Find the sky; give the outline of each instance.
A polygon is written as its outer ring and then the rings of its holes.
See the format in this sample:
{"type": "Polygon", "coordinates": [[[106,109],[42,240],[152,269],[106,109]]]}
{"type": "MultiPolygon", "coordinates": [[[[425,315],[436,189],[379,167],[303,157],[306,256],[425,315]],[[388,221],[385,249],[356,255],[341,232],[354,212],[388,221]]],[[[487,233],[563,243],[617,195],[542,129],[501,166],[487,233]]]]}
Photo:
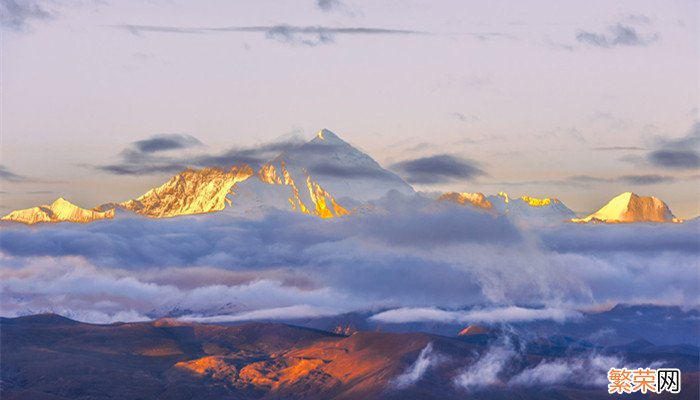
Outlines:
{"type": "Polygon", "coordinates": [[[216,1],[2,0],[0,143],[0,212],[48,203],[60,195],[84,207],[133,198],[168,179],[171,171],[141,171],[127,174],[104,166],[139,161],[132,150],[164,138],[180,144],[155,150],[216,154],[232,149],[249,149],[298,138],[308,139],[325,127],[397,172],[406,172],[406,166],[428,166],[433,175],[412,182],[416,189],[428,192],[461,191],[556,197],[578,213],[593,211],[624,190],[662,198],[680,218],[700,215],[698,95],[698,1],[690,1],[530,1],[360,1],[342,0],[274,1],[216,1]]]}

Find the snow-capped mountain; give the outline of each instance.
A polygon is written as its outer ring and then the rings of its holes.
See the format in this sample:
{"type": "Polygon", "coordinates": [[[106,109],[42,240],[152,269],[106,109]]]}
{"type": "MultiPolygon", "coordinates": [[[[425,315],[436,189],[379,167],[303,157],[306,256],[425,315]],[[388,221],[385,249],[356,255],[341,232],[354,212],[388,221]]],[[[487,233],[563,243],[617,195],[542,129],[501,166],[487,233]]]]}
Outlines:
{"type": "Polygon", "coordinates": [[[368,155],[358,150],[327,129],[322,129],[314,139],[299,147],[286,151],[264,167],[275,171],[284,167],[294,181],[304,180],[308,177],[339,199],[348,198],[362,202],[379,199],[388,192],[394,190],[406,195],[411,195],[415,193],[412,187],[402,179],[393,173],[383,168],[368,155]]]}
{"type": "Polygon", "coordinates": [[[524,195],[517,198],[512,198],[504,192],[500,192],[496,195],[486,197],[492,205],[495,212],[506,215],[514,219],[533,224],[547,224],[558,223],[569,220],[575,217],[575,213],[557,198],[536,198],[524,195]]]}
{"type": "Polygon", "coordinates": [[[310,141],[299,147],[288,150],[261,168],[254,179],[250,179],[235,186],[228,197],[233,205],[227,210],[234,213],[249,213],[268,208],[288,209],[325,218],[349,214],[353,206],[381,198],[391,191],[395,191],[408,195],[415,194],[413,188],[396,175],[386,170],[370,157],[352,146],[327,129],[323,129],[310,141]]]}
{"type": "MultiPolygon", "coordinates": [[[[329,130],[323,129],[311,141],[282,153],[256,171],[249,165],[235,165],[226,169],[218,168],[187,169],[177,174],[162,185],[152,189],[135,199],[117,203],[108,203],[90,210],[81,208],[61,198],[51,204],[11,212],[1,220],[33,224],[43,222],[85,222],[115,218],[115,212],[129,212],[151,218],[161,218],[215,212],[224,212],[239,215],[255,215],[274,209],[297,212],[327,218],[378,210],[386,203],[405,203],[407,207],[419,207],[416,202],[406,200],[419,198],[429,202],[433,201],[416,194],[411,186],[395,174],[383,168],[369,156],[353,147],[329,130]]],[[[513,198],[502,192],[488,197],[481,193],[449,192],[439,197],[439,202],[449,202],[507,216],[516,221],[534,225],[552,224],[571,221],[576,222],[680,222],[662,201],[653,197],[640,197],[632,193],[623,193],[596,212],[585,218],[577,219],[574,213],[559,200],[554,198],[535,198],[527,196],[513,198]]]]}
{"type": "Polygon", "coordinates": [[[36,207],[14,211],[3,217],[2,220],[19,222],[27,224],[34,224],[42,222],[62,222],[66,221],[84,223],[91,222],[97,220],[113,218],[115,213],[113,209],[102,212],[84,209],[68,201],[61,197],[56,200],[50,205],[43,205],[36,207]]]}
{"type": "Polygon", "coordinates": [[[683,222],[675,217],[667,205],[661,200],[653,196],[647,197],[639,196],[630,192],[625,192],[615,197],[604,206],[597,211],[587,217],[578,219],[576,218],[572,219],[573,222],[583,223],[587,222],[610,223],[654,222],[662,223],[665,222],[683,222]]]}
{"type": "Polygon", "coordinates": [[[462,192],[449,192],[442,195],[438,198],[438,201],[453,202],[462,205],[468,204],[478,208],[485,209],[492,209],[493,207],[492,203],[488,200],[484,194],[479,192],[474,193],[462,192]]]}
{"type": "Polygon", "coordinates": [[[439,196],[438,201],[445,202],[450,202],[462,205],[472,206],[478,209],[486,210],[498,214],[505,215],[517,221],[525,223],[538,225],[559,223],[567,221],[575,217],[574,212],[564,205],[560,200],[553,198],[536,198],[525,195],[517,198],[512,198],[504,192],[500,192],[496,195],[486,196],[481,193],[453,192],[449,192],[439,196]]]}
{"type": "Polygon", "coordinates": [[[162,185],[147,192],[138,198],[119,203],[110,203],[78,213],[60,212],[61,217],[53,217],[57,212],[47,211],[53,206],[43,206],[11,213],[2,219],[28,223],[65,221],[86,222],[94,219],[113,218],[115,211],[127,211],[152,218],[160,218],[223,211],[241,215],[247,215],[273,208],[294,211],[326,218],[349,214],[354,206],[380,198],[393,191],[408,195],[416,194],[412,187],[396,175],[386,170],[370,157],[341,139],[329,130],[323,129],[310,142],[282,153],[257,171],[248,165],[239,165],[224,169],[218,168],[188,169],[177,174],[162,185]]]}
{"type": "Polygon", "coordinates": [[[205,168],[198,170],[188,169],[178,173],[161,186],[150,190],[136,199],[118,203],[111,203],[100,206],[98,210],[122,209],[153,218],[158,218],[205,213],[223,210],[230,202],[226,197],[232,187],[237,183],[248,179],[253,173],[252,169],[246,165],[225,170],[218,168],[205,168]]]}

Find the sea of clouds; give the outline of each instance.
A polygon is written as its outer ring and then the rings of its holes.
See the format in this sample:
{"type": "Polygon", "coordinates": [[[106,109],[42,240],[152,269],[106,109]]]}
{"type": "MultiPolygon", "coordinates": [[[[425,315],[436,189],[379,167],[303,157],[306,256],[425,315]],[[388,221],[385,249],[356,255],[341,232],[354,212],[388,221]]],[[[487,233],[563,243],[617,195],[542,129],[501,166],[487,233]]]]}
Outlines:
{"type": "Polygon", "coordinates": [[[0,231],[0,296],[2,317],[52,311],[83,321],[100,322],[144,320],[174,312],[193,320],[216,322],[267,319],[311,318],[361,310],[377,310],[375,319],[390,322],[433,321],[520,321],[532,319],[564,320],[578,317],[578,310],[619,303],[679,305],[687,309],[700,306],[700,224],[696,219],[682,224],[591,225],[563,224],[551,227],[525,228],[507,219],[463,207],[448,206],[417,209],[402,206],[390,211],[324,220],[296,213],[272,211],[258,218],[242,218],[221,213],[156,220],[137,217],[125,217],[85,224],[4,225],[0,231]]]}

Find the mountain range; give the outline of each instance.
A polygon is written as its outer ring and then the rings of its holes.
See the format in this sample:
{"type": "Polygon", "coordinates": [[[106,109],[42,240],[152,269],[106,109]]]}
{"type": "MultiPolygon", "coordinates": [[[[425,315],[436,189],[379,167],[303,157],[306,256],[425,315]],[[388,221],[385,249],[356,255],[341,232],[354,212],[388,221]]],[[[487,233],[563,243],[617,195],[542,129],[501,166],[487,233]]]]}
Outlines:
{"type": "MultiPolygon", "coordinates": [[[[224,212],[240,215],[254,215],[270,209],[287,210],[327,218],[338,217],[373,208],[372,203],[393,193],[409,196],[421,196],[405,181],[327,129],[323,129],[309,142],[287,150],[256,170],[245,164],[221,168],[187,169],[177,174],[162,185],[152,189],[135,199],[120,202],[103,204],[92,209],[84,209],[61,198],[51,204],[10,212],[1,220],[32,224],[47,222],[77,222],[82,223],[114,218],[120,214],[134,214],[152,218],[160,218],[216,212],[224,212]]],[[[523,196],[514,198],[503,192],[488,197],[481,193],[451,192],[439,196],[438,202],[448,202],[506,216],[528,223],[592,222],[596,223],[679,222],[664,202],[654,197],[641,197],[629,192],[617,196],[599,210],[584,218],[576,218],[576,214],[558,199],[523,196]]]]}

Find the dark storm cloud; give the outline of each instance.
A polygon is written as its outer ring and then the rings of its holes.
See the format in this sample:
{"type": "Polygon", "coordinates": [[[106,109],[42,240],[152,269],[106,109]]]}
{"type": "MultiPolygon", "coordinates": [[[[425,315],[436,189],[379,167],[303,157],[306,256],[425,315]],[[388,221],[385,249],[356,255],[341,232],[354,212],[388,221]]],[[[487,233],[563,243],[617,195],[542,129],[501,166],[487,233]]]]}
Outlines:
{"type": "Polygon", "coordinates": [[[427,184],[435,184],[448,182],[458,180],[471,180],[477,177],[486,175],[484,171],[478,167],[474,161],[469,160],[447,154],[436,155],[398,162],[390,167],[410,183],[427,184]]]}
{"type": "Polygon", "coordinates": [[[8,182],[19,183],[31,181],[31,179],[25,176],[16,173],[12,171],[5,166],[0,164],[0,180],[8,182]]]}
{"type": "Polygon", "coordinates": [[[313,26],[299,26],[284,24],[265,26],[221,27],[188,28],[184,27],[137,25],[126,24],[113,26],[116,28],[123,29],[135,35],[149,32],[194,34],[215,33],[247,33],[263,33],[266,38],[288,44],[297,45],[315,46],[334,43],[337,35],[414,35],[424,33],[419,31],[364,27],[335,27],[313,26]]]}
{"type": "Polygon", "coordinates": [[[198,139],[190,135],[182,134],[162,134],[160,135],[156,135],[149,138],[137,141],[133,143],[134,148],[142,153],[152,153],[176,149],[182,149],[200,145],[203,145],[198,139]]]}
{"type": "Polygon", "coordinates": [[[684,170],[690,170],[700,168],[700,123],[695,123],[687,134],[681,138],[673,139],[660,139],[657,145],[657,148],[650,152],[647,156],[648,161],[655,166],[667,169],[684,170]]]}
{"type": "Polygon", "coordinates": [[[54,18],[54,12],[47,7],[46,1],[34,0],[0,0],[0,23],[3,28],[20,32],[26,30],[33,21],[40,20],[48,20],[54,18]]]}
{"type": "Polygon", "coordinates": [[[659,33],[649,34],[641,34],[637,32],[636,28],[620,23],[608,27],[607,32],[599,33],[601,32],[580,31],[576,36],[576,40],[581,43],[592,46],[603,48],[609,48],[623,46],[647,46],[659,39],[659,33]]]}
{"type": "Polygon", "coordinates": [[[164,156],[158,153],[169,151],[185,150],[203,144],[198,139],[192,136],[175,134],[177,135],[158,135],[134,142],[118,154],[120,159],[118,163],[102,165],[92,167],[105,172],[117,175],[145,175],[177,173],[187,168],[218,167],[225,168],[238,165],[247,164],[256,169],[286,150],[297,147],[303,143],[303,139],[296,137],[276,142],[266,143],[252,148],[232,148],[221,153],[189,155],[175,154],[164,156]]]}

